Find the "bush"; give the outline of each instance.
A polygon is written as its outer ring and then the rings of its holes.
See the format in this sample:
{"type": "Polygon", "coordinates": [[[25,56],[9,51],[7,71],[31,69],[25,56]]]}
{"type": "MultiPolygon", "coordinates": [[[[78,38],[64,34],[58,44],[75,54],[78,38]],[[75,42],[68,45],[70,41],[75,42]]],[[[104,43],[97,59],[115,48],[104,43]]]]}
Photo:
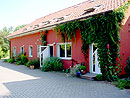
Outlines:
{"type": "Polygon", "coordinates": [[[127,60],[127,64],[125,68],[125,71],[128,75],[130,78],[130,57],[128,57],[127,60]]]}
{"type": "Polygon", "coordinates": [[[86,71],[86,66],[82,66],[84,65],[80,66],[79,67],[80,72],[81,70],[86,71]]]}
{"type": "Polygon", "coordinates": [[[31,63],[31,61],[28,61],[25,65],[25,66],[30,67],[31,63]]]}
{"type": "Polygon", "coordinates": [[[34,68],[40,68],[40,62],[38,57],[36,61],[35,59],[31,61],[30,62],[29,64],[31,65],[34,65],[34,68]]]}
{"type": "Polygon", "coordinates": [[[27,56],[23,54],[19,54],[16,58],[15,60],[17,65],[25,65],[28,61],[27,56]]]}
{"type": "Polygon", "coordinates": [[[79,68],[81,65],[80,64],[76,64],[75,66],[70,69],[70,73],[72,76],[76,76],[76,72],[80,72],[79,68]]]}
{"type": "Polygon", "coordinates": [[[23,54],[21,54],[20,58],[21,56],[21,62],[24,66],[28,61],[27,56],[23,54]]]}
{"type": "Polygon", "coordinates": [[[3,62],[8,62],[9,59],[4,59],[3,62]]]}
{"type": "Polygon", "coordinates": [[[60,59],[56,57],[51,57],[49,58],[48,58],[45,60],[44,61],[42,69],[42,71],[62,71],[64,68],[62,63],[60,59]]]}
{"type": "Polygon", "coordinates": [[[14,63],[14,58],[13,57],[9,59],[8,62],[9,63],[14,63]]]}
{"type": "Polygon", "coordinates": [[[99,81],[105,80],[104,79],[102,74],[98,74],[97,76],[96,74],[96,79],[99,81]]]}
{"type": "Polygon", "coordinates": [[[115,83],[114,84],[121,89],[125,89],[124,88],[130,89],[130,80],[129,79],[123,80],[124,79],[120,79],[115,83]]]}

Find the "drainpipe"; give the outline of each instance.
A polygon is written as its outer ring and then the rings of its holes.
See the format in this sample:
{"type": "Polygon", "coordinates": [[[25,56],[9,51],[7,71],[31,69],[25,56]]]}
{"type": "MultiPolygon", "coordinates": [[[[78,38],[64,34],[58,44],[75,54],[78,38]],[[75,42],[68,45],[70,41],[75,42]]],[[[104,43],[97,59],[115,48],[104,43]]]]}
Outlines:
{"type": "Polygon", "coordinates": [[[9,45],[10,51],[10,56],[9,56],[11,59],[11,41],[9,41],[9,45]]]}

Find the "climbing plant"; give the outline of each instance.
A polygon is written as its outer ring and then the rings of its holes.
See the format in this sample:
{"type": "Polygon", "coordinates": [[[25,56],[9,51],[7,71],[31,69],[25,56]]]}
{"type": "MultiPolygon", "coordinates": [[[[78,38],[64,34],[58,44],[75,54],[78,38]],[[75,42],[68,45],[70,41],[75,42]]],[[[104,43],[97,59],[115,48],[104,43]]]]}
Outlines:
{"type": "Polygon", "coordinates": [[[62,36],[63,43],[64,42],[70,40],[72,40],[74,37],[76,40],[76,36],[75,32],[78,28],[81,32],[80,31],[82,43],[82,47],[81,49],[85,57],[86,58],[88,54],[87,49],[89,48],[89,44],[94,43],[98,43],[97,48],[98,46],[98,54],[100,67],[104,78],[109,81],[115,80],[118,76],[119,72],[119,66],[117,62],[117,59],[119,55],[119,28],[121,25],[121,23],[125,15],[125,12],[128,7],[130,3],[130,1],[119,8],[113,11],[107,13],[94,16],[91,17],[86,19],[87,20],[81,21],[77,20],[77,21],[68,22],[64,24],[57,25],[54,30],[58,33],[57,34],[62,36]],[[109,45],[109,49],[108,47],[109,45]]]}
{"type": "Polygon", "coordinates": [[[41,33],[41,44],[44,46],[48,45],[47,44],[47,35],[48,31],[47,30],[43,33],[41,33]]]}

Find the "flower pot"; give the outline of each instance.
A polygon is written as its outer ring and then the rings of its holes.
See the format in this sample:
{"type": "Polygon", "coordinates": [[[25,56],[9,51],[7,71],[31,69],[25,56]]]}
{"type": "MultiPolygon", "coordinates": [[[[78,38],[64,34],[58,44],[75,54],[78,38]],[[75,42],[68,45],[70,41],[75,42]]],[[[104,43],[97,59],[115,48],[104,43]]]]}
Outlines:
{"type": "Polygon", "coordinates": [[[82,75],[86,74],[86,71],[82,71],[82,75]]]}
{"type": "Polygon", "coordinates": [[[34,69],[34,65],[30,65],[30,69],[34,69]]]}
{"type": "Polygon", "coordinates": [[[76,76],[79,77],[81,76],[81,72],[76,72],[76,76]]]}

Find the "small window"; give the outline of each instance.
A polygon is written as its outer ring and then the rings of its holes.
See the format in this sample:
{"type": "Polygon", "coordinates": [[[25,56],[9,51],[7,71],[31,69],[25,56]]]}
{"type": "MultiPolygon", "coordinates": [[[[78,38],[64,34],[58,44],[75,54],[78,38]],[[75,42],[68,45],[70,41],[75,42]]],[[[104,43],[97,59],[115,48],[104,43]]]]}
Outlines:
{"type": "Polygon", "coordinates": [[[16,54],[16,47],[13,47],[13,55],[15,58],[16,54]]]}
{"type": "Polygon", "coordinates": [[[40,57],[40,45],[37,45],[37,57],[40,57]]]}
{"type": "Polygon", "coordinates": [[[24,47],[23,45],[20,49],[21,54],[24,54],[24,47]]]}
{"type": "Polygon", "coordinates": [[[59,44],[58,45],[58,57],[59,57],[63,59],[71,59],[71,43],[61,43],[59,44]]]}
{"type": "Polygon", "coordinates": [[[33,57],[33,47],[31,46],[29,46],[29,57],[33,57]]]}

